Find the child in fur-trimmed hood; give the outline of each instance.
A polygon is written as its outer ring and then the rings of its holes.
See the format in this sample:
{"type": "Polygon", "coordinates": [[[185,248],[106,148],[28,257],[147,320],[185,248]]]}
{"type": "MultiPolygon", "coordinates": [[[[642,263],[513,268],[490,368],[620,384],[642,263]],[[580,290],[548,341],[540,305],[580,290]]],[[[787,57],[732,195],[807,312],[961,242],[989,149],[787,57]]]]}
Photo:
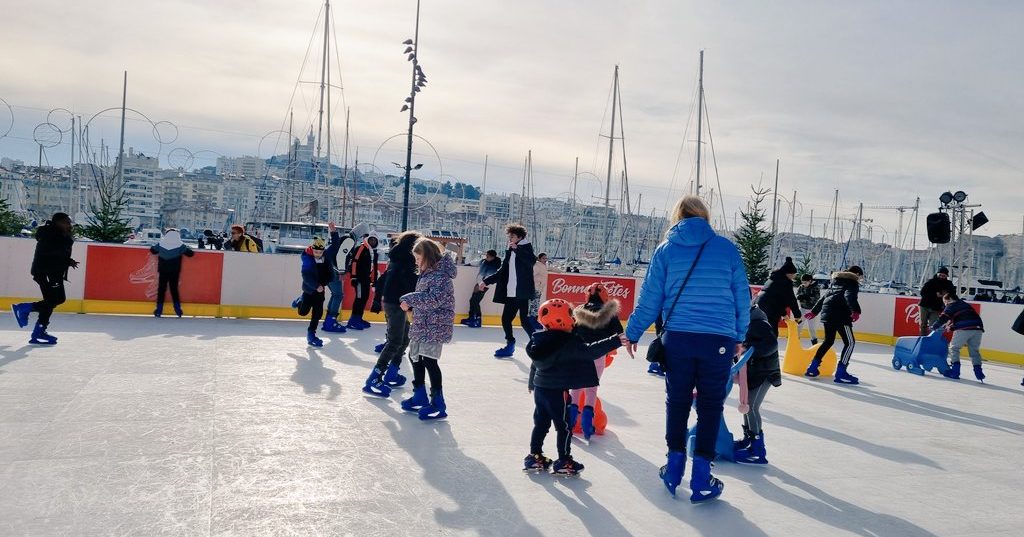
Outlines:
{"type": "MultiPolygon", "coordinates": [[[[577,335],[586,342],[593,342],[623,333],[623,327],[619,318],[621,305],[618,299],[610,299],[606,289],[599,283],[593,283],[586,290],[586,302],[573,310],[577,335]]],[[[577,417],[581,416],[581,430],[587,440],[594,432],[594,406],[597,400],[598,386],[570,391],[571,401],[568,410],[570,431],[575,427],[577,417]]],[[[613,360],[617,352],[613,351],[596,359],[594,363],[598,379],[602,376],[604,370],[613,360]]]]}

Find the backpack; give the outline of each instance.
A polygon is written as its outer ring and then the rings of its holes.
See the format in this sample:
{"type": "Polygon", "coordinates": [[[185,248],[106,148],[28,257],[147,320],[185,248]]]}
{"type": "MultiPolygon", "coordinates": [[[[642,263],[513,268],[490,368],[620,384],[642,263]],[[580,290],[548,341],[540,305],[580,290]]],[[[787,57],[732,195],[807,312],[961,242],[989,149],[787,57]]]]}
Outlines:
{"type": "Polygon", "coordinates": [[[258,254],[264,252],[263,241],[258,237],[250,235],[245,235],[249,238],[256,244],[258,254]]]}

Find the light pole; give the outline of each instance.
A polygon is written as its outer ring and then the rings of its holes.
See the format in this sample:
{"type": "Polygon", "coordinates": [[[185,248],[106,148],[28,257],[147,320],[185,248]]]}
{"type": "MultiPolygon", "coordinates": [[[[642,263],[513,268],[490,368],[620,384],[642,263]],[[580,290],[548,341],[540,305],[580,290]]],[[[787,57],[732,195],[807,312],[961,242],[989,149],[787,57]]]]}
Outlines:
{"type": "Polygon", "coordinates": [[[406,231],[408,227],[409,197],[412,165],[411,161],[414,132],[414,126],[417,120],[414,113],[416,95],[427,82],[426,78],[421,68],[417,57],[418,47],[418,37],[420,6],[421,1],[417,0],[417,6],[414,38],[403,42],[406,47],[404,53],[408,54],[407,59],[413,64],[410,93],[400,111],[404,112],[408,110],[409,116],[406,163],[404,168],[405,174],[401,231],[406,231]]]}

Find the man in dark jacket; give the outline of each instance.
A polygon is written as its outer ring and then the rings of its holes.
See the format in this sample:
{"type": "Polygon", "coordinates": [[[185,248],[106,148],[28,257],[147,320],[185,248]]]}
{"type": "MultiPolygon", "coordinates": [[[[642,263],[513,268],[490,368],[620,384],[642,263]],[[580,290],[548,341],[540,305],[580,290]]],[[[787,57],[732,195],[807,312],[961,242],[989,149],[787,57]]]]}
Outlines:
{"type": "Polygon", "coordinates": [[[955,286],[949,279],[949,269],[943,266],[939,268],[936,274],[923,285],[920,291],[921,298],[919,303],[920,317],[920,333],[923,337],[930,332],[930,328],[938,319],[944,308],[942,296],[948,293],[956,294],[955,286]]]}
{"type": "Polygon", "coordinates": [[[574,461],[571,456],[571,437],[567,416],[566,390],[596,386],[599,381],[593,361],[622,346],[625,338],[620,334],[590,343],[585,342],[573,329],[572,305],[562,299],[553,299],[546,302],[539,307],[539,321],[545,329],[532,335],[526,350],[532,361],[528,387],[533,392],[535,405],[533,430],[531,435],[530,452],[524,459],[524,471],[539,471],[548,469],[553,462],[542,454],[543,442],[552,423],[556,428],[558,460],[554,462],[554,474],[575,475],[583,470],[583,465],[574,461]]]}
{"type": "Polygon", "coordinates": [[[536,256],[530,243],[527,239],[527,231],[521,224],[511,224],[506,227],[508,239],[508,247],[502,264],[498,271],[485,279],[478,285],[477,289],[483,291],[488,285],[497,284],[494,293],[493,302],[503,304],[502,325],[505,333],[506,345],[495,352],[494,356],[500,358],[512,357],[515,350],[515,340],[512,327],[512,321],[518,313],[522,328],[531,336],[535,329],[528,320],[529,312],[529,301],[533,298],[535,289],[533,274],[533,267],[536,261],[536,256]]]}
{"type": "Polygon", "coordinates": [[[345,333],[346,327],[338,321],[344,296],[344,287],[341,280],[345,270],[338,265],[337,256],[342,246],[343,240],[334,222],[328,222],[328,229],[330,236],[330,240],[323,257],[330,268],[330,280],[327,286],[330,292],[330,298],[327,303],[326,314],[322,327],[324,332],[345,333]]]}
{"type": "Polygon", "coordinates": [[[51,220],[36,230],[36,247],[30,271],[34,281],[39,285],[43,298],[40,302],[13,304],[12,310],[20,327],[27,326],[30,312],[37,312],[39,315],[30,339],[31,344],[55,345],[58,339],[46,332],[54,308],[65,302],[66,298],[64,283],[67,279],[69,268],[77,268],[78,262],[71,258],[73,242],[72,223],[69,216],[64,213],[57,213],[52,216],[51,220]]]}
{"type": "Polygon", "coordinates": [[[486,292],[487,288],[480,290],[477,286],[490,276],[498,272],[501,266],[501,261],[497,256],[496,250],[488,250],[480,263],[478,271],[477,280],[470,300],[468,317],[459,322],[466,326],[477,328],[481,327],[482,323],[482,312],[480,306],[486,292]]]}
{"type": "Polygon", "coordinates": [[[363,320],[363,316],[370,293],[378,275],[378,254],[377,249],[378,241],[376,237],[368,235],[362,241],[353,251],[349,268],[351,282],[355,290],[355,296],[352,313],[346,326],[350,329],[362,330],[370,327],[370,323],[363,320]]]}
{"type": "Polygon", "coordinates": [[[380,287],[382,309],[385,315],[387,325],[386,340],[376,363],[363,388],[364,392],[371,395],[386,397],[390,394],[391,389],[404,385],[407,379],[399,372],[402,358],[409,344],[409,322],[405,311],[401,307],[401,296],[415,291],[418,278],[416,261],[412,251],[414,244],[423,235],[414,231],[407,231],[394,238],[394,242],[389,251],[389,260],[386,271],[380,277],[383,281],[380,287]]]}
{"type": "Polygon", "coordinates": [[[825,333],[824,338],[805,374],[809,377],[818,377],[821,360],[832,346],[838,333],[843,340],[844,346],[835,374],[834,382],[844,384],[857,384],[860,380],[846,372],[856,343],[851,324],[860,319],[861,309],[858,301],[859,281],[864,275],[863,271],[859,266],[853,265],[847,270],[833,274],[831,286],[804,318],[812,319],[820,313],[825,333]]]}
{"type": "MultiPolygon", "coordinates": [[[[797,290],[796,298],[800,306],[802,315],[809,313],[819,299],[821,291],[820,287],[810,274],[804,274],[801,278],[801,283],[797,290]]],[[[817,335],[817,324],[814,318],[807,320],[807,326],[810,336],[812,345],[818,344],[817,335]]]]}
{"type": "Polygon", "coordinates": [[[785,262],[779,269],[772,272],[768,282],[761,291],[757,302],[759,309],[763,311],[777,336],[779,323],[786,314],[788,309],[791,315],[799,317],[800,308],[793,290],[793,282],[798,272],[790,257],[786,257],[785,262]]]}

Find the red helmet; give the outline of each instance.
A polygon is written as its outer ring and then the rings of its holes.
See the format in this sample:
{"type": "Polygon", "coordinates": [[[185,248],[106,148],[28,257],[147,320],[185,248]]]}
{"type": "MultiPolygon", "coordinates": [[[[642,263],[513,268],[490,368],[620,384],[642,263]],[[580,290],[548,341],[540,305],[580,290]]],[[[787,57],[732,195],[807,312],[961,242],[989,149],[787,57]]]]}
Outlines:
{"type": "Polygon", "coordinates": [[[592,297],[596,297],[602,304],[609,302],[609,295],[606,288],[600,283],[596,282],[591,284],[585,289],[586,297],[589,302],[592,297]]]}
{"type": "Polygon", "coordinates": [[[572,330],[574,325],[574,319],[572,313],[573,305],[567,301],[562,299],[551,299],[544,302],[540,307],[538,311],[538,321],[548,330],[566,331],[567,332],[572,330]]]}

